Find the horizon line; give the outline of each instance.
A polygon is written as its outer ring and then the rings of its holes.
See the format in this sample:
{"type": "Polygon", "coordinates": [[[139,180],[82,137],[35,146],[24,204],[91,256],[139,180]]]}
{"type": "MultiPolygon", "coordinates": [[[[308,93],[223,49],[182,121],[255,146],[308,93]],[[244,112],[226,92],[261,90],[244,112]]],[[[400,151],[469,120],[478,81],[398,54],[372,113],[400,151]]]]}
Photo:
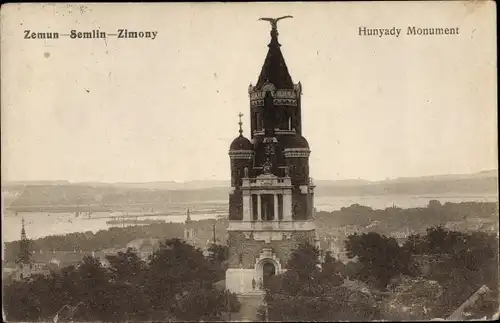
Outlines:
{"type": "MultiPolygon", "coordinates": [[[[76,181],[67,179],[47,179],[13,180],[2,180],[2,185],[14,182],[20,183],[39,182],[66,182],[72,184],[77,184],[79,183],[84,184],[88,183],[111,184],[146,184],[161,183],[184,184],[196,182],[205,182],[216,181],[220,182],[225,181],[231,181],[230,177],[225,179],[204,179],[182,180],[168,180],[146,181],[109,181],[87,180],[80,180],[76,181]]],[[[415,179],[429,177],[431,177],[474,175],[483,173],[496,172],[498,173],[498,169],[487,169],[485,170],[469,173],[447,173],[415,176],[389,177],[385,179],[373,180],[358,178],[334,179],[315,179],[313,176],[313,181],[325,181],[340,182],[344,181],[375,182],[391,181],[405,179],[415,179]]]]}

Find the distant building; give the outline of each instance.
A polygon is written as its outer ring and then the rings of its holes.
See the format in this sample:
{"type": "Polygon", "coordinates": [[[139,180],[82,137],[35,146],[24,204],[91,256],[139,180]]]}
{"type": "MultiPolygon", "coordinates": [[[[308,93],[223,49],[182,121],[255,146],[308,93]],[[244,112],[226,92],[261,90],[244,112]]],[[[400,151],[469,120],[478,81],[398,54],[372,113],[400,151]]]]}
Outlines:
{"type": "Polygon", "coordinates": [[[407,227],[406,227],[401,230],[395,231],[390,233],[389,236],[395,239],[401,247],[403,245],[410,235],[414,234],[414,232],[410,229],[407,227]]]}
{"type": "Polygon", "coordinates": [[[140,239],[134,240],[128,243],[125,249],[125,251],[130,248],[136,252],[142,260],[146,260],[159,248],[160,244],[160,240],[155,238],[147,238],[143,239],[140,239]]]}
{"type": "Polygon", "coordinates": [[[32,257],[36,262],[48,264],[61,268],[73,265],[77,265],[82,262],[84,258],[88,256],[98,258],[104,266],[106,262],[105,258],[106,254],[104,250],[100,251],[84,251],[80,250],[66,251],[56,251],[56,250],[44,252],[41,250],[38,252],[33,252],[32,257]]]}
{"type": "Polygon", "coordinates": [[[12,280],[21,280],[29,277],[36,274],[49,274],[50,272],[48,264],[41,262],[37,262],[32,259],[32,254],[30,250],[30,242],[27,238],[24,221],[23,217],[22,224],[20,246],[18,257],[17,257],[15,266],[9,270],[4,271],[4,273],[8,274],[12,280]]]}
{"type": "Polygon", "coordinates": [[[193,245],[195,245],[195,237],[196,229],[190,216],[190,211],[188,207],[185,223],[184,234],[184,239],[186,243],[193,245]]]}
{"type": "Polygon", "coordinates": [[[345,264],[351,261],[352,260],[348,258],[347,253],[341,246],[335,245],[336,246],[332,246],[331,250],[332,254],[333,257],[338,260],[345,264]]]}

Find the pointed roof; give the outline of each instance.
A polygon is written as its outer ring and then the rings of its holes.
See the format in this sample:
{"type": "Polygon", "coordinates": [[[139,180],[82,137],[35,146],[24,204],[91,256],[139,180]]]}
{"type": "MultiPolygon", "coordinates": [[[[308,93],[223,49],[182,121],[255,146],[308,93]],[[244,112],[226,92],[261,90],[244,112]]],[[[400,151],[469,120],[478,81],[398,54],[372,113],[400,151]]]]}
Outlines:
{"type": "Polygon", "coordinates": [[[261,89],[266,82],[271,82],[277,89],[293,89],[294,85],[285,62],[283,55],[280,49],[281,46],[278,41],[278,32],[274,28],[271,32],[271,41],[268,45],[269,49],[256,85],[256,89],[261,89]]]}

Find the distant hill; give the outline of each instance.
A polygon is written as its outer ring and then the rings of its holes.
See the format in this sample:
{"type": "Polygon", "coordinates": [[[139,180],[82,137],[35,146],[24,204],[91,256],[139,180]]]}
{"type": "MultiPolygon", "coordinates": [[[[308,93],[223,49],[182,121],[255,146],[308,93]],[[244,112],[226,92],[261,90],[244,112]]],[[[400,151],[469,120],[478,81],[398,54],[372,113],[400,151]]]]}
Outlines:
{"type": "Polygon", "coordinates": [[[115,187],[132,188],[154,189],[157,190],[182,190],[205,189],[209,188],[230,187],[230,180],[197,180],[195,181],[180,182],[170,181],[153,182],[143,183],[116,183],[110,184],[115,187]]]}
{"type": "Polygon", "coordinates": [[[468,194],[498,194],[498,173],[495,169],[473,174],[457,174],[414,177],[391,179],[383,181],[366,181],[362,180],[344,181],[316,181],[317,186],[316,195],[356,196],[371,195],[386,195],[405,194],[412,195],[455,194],[459,195],[468,194]]]}
{"type": "MultiPolygon", "coordinates": [[[[165,206],[174,203],[213,201],[228,201],[229,181],[221,180],[177,182],[170,181],[145,183],[72,183],[65,181],[42,181],[2,183],[2,191],[5,206],[13,208],[54,205],[71,206],[94,206],[100,208],[104,206],[137,205],[165,206]]],[[[405,195],[432,195],[441,194],[463,196],[468,194],[475,195],[481,194],[492,195],[498,194],[498,172],[493,170],[472,174],[442,175],[408,178],[402,178],[383,181],[349,180],[332,181],[326,180],[316,180],[316,196],[328,196],[405,195]]]]}

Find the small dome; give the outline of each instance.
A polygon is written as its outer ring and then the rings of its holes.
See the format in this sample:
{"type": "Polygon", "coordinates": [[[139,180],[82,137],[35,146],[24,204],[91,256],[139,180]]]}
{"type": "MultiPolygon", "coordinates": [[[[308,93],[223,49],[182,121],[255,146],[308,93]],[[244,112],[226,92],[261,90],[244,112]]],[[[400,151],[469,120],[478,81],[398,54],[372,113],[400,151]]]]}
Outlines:
{"type": "Polygon", "coordinates": [[[252,144],[249,139],[245,138],[244,136],[240,135],[240,136],[234,139],[230,146],[230,150],[252,150],[252,144]]]}
{"type": "Polygon", "coordinates": [[[309,149],[309,145],[307,141],[304,137],[299,134],[297,134],[290,138],[286,145],[286,148],[305,148],[309,149]]]}

